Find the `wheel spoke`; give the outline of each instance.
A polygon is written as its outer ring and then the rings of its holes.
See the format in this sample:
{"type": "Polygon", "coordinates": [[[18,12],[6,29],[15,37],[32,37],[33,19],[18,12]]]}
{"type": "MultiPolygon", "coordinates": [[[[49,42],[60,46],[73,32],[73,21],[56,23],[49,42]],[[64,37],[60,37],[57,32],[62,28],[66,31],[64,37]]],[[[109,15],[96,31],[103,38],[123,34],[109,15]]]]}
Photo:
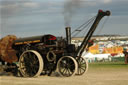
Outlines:
{"type": "Polygon", "coordinates": [[[67,69],[65,69],[64,75],[68,74],[67,73],[67,69]]]}
{"type": "Polygon", "coordinates": [[[81,68],[79,69],[85,71],[85,68],[81,68]]]}
{"type": "Polygon", "coordinates": [[[73,72],[69,70],[71,69],[68,69],[69,75],[69,77],[72,73],[73,72]]]}
{"type": "Polygon", "coordinates": [[[62,73],[63,73],[67,70],[66,69],[65,67],[62,73]]]}
{"type": "Polygon", "coordinates": [[[34,74],[37,72],[37,69],[34,67],[31,69],[34,74]]]}

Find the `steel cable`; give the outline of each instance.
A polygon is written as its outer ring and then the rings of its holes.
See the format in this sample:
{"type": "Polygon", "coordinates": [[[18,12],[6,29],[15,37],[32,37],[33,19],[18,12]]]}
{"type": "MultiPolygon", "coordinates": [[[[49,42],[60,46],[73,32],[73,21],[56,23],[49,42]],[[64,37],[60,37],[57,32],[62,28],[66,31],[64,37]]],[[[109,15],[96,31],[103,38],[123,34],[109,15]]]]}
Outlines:
{"type": "MultiPolygon", "coordinates": [[[[82,31],[89,26],[87,25],[91,25],[89,24],[91,23],[95,20],[96,16],[92,18],[87,21],[83,24],[81,25],[71,33],[72,37],[75,37],[76,36],[82,31]]],[[[89,29],[90,28],[88,28],[88,29],[89,29]]]]}

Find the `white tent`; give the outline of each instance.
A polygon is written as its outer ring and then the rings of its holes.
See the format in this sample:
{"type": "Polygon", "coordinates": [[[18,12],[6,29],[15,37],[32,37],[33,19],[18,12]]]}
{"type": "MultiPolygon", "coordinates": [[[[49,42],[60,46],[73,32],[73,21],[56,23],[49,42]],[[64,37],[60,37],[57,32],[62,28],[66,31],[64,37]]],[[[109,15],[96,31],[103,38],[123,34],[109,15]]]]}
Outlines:
{"type": "Polygon", "coordinates": [[[94,55],[92,53],[88,52],[86,52],[84,51],[82,55],[82,57],[87,58],[94,58],[94,55]]]}
{"type": "Polygon", "coordinates": [[[106,60],[104,59],[109,59],[110,54],[98,54],[94,55],[95,57],[96,58],[98,59],[96,60],[104,60],[102,59],[106,60]]]}
{"type": "Polygon", "coordinates": [[[95,60],[95,58],[93,54],[89,52],[85,52],[85,50],[82,55],[83,58],[87,59],[88,62],[91,62],[95,60]]]}
{"type": "Polygon", "coordinates": [[[102,60],[109,59],[110,54],[95,54],[95,55],[89,52],[83,52],[82,57],[89,60],[90,61],[95,61],[97,58],[98,61],[102,60]]]}

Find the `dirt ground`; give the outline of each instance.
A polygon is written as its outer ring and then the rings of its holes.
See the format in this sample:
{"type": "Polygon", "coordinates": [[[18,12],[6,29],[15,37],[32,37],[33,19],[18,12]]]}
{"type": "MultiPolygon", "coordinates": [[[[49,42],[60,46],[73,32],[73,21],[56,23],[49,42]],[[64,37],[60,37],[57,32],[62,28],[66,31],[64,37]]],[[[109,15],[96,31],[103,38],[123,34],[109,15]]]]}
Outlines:
{"type": "Polygon", "coordinates": [[[96,68],[90,67],[92,68],[89,68],[88,72],[85,74],[81,76],[64,77],[50,76],[40,76],[36,78],[27,78],[11,76],[5,75],[1,75],[0,78],[0,85],[128,85],[128,68],[101,68],[103,67],[96,68]]]}

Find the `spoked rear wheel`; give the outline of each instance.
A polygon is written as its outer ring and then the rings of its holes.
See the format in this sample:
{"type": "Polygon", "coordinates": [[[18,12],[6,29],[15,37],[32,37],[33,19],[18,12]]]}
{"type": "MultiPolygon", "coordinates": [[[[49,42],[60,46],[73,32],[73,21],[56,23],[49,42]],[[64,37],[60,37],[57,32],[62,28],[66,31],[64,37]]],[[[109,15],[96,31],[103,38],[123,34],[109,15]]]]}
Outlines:
{"type": "Polygon", "coordinates": [[[76,73],[78,66],[76,61],[73,57],[69,56],[63,56],[65,57],[61,57],[58,62],[57,65],[58,71],[61,76],[68,77],[72,76],[76,73]]]}
{"type": "Polygon", "coordinates": [[[40,75],[43,69],[43,64],[44,66],[43,61],[43,60],[40,54],[36,51],[32,50],[28,50],[28,51],[23,52],[21,56],[20,55],[19,64],[19,69],[21,73],[23,76],[24,77],[36,77],[40,75]]]}
{"type": "Polygon", "coordinates": [[[78,67],[76,75],[82,75],[87,72],[88,68],[88,62],[82,57],[80,57],[76,59],[78,64],[78,67]]]}

